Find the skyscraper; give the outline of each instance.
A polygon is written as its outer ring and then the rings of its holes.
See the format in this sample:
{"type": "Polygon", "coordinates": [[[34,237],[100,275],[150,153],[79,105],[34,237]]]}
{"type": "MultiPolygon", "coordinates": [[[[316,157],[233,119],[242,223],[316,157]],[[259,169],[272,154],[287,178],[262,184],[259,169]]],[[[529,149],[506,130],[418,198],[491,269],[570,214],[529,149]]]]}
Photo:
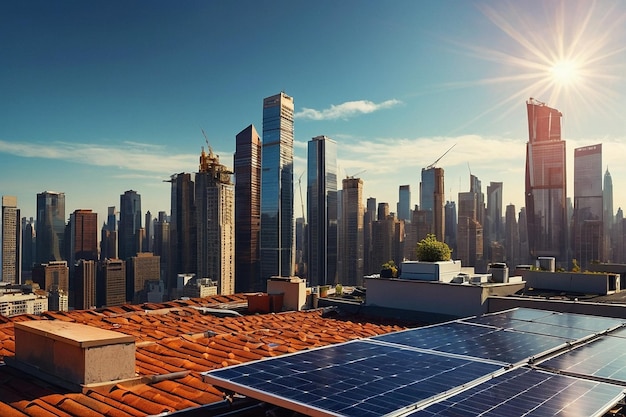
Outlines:
{"type": "Polygon", "coordinates": [[[118,253],[120,259],[125,260],[138,253],[140,245],[140,236],[139,231],[141,228],[142,219],[141,210],[141,196],[135,191],[129,190],[120,196],[120,216],[118,238],[118,242],[119,248],[118,253]]]}
{"type": "Polygon", "coordinates": [[[458,229],[457,216],[457,207],[455,201],[447,201],[445,205],[445,236],[444,241],[449,247],[452,251],[453,260],[457,255],[457,233],[458,229]]]}
{"type": "MultiPolygon", "coordinates": [[[[444,169],[430,166],[422,169],[421,173],[420,192],[420,199],[419,210],[426,212],[426,222],[430,223],[432,232],[436,237],[438,241],[444,241],[445,231],[444,192],[444,169]]],[[[418,236],[418,239],[420,240],[424,237],[418,236]]]]}
{"type": "Polygon", "coordinates": [[[171,212],[169,228],[170,256],[170,269],[165,284],[167,289],[170,293],[177,285],[176,281],[178,274],[187,274],[196,273],[197,267],[197,243],[196,226],[195,203],[195,187],[190,173],[180,173],[171,176],[171,212]]]}
{"type": "Polygon", "coordinates": [[[282,92],[276,95],[264,99],[263,106],[262,168],[260,245],[261,267],[261,279],[264,280],[272,276],[292,276],[294,269],[294,248],[293,173],[294,103],[293,98],[282,92]]]}
{"type": "Polygon", "coordinates": [[[399,185],[399,199],[397,207],[397,216],[399,220],[403,220],[406,222],[411,222],[411,196],[410,185],[399,185]]]}
{"type": "Polygon", "coordinates": [[[574,209],[572,229],[574,257],[582,268],[586,269],[592,261],[605,261],[603,251],[604,247],[603,232],[603,210],[602,169],[602,144],[591,145],[574,149],[574,209]]]}
{"type": "Polygon", "coordinates": [[[162,211],[159,211],[158,216],[155,222],[154,227],[153,252],[155,256],[160,256],[160,274],[161,280],[165,281],[170,269],[170,225],[167,218],[166,212],[162,211]]]}
{"type": "Polygon", "coordinates": [[[101,231],[100,254],[100,259],[103,260],[108,258],[113,259],[118,258],[118,251],[117,244],[118,238],[116,213],[115,206],[108,206],[107,222],[103,224],[101,231]]]}
{"type": "Polygon", "coordinates": [[[457,254],[463,265],[468,266],[476,266],[478,262],[482,260],[484,244],[483,239],[483,229],[481,224],[478,219],[479,214],[484,210],[484,202],[481,206],[482,194],[480,191],[480,182],[477,177],[470,175],[470,192],[459,192],[458,197],[459,209],[458,213],[457,254]]]}
{"type": "Polygon", "coordinates": [[[498,241],[502,241],[504,237],[502,219],[502,204],[503,182],[491,182],[487,187],[487,215],[485,221],[487,228],[487,239],[492,242],[498,241]]]}
{"type": "Polygon", "coordinates": [[[335,284],[337,269],[337,254],[338,250],[337,233],[337,175],[336,142],[325,136],[317,136],[308,142],[307,177],[307,188],[308,254],[308,276],[310,284],[314,286],[335,284]]]}
{"type": "Polygon", "coordinates": [[[520,245],[519,226],[516,217],[516,207],[512,204],[506,205],[505,218],[505,256],[507,265],[511,270],[520,263],[519,255],[521,246],[520,245]]]}
{"type": "Polygon", "coordinates": [[[2,262],[2,282],[6,282],[14,284],[21,284],[21,278],[21,222],[20,211],[17,207],[17,197],[11,196],[2,196],[2,252],[1,256],[2,262]]]}
{"type": "Polygon", "coordinates": [[[76,261],[81,259],[94,261],[98,259],[97,235],[98,222],[97,224],[97,214],[91,210],[77,209],[70,216],[70,237],[71,241],[70,248],[70,266],[72,269],[76,261]]]}
{"type": "Polygon", "coordinates": [[[380,266],[373,263],[372,250],[373,252],[373,237],[372,230],[373,224],[377,219],[377,214],[376,209],[377,203],[375,197],[368,197],[366,204],[366,210],[364,216],[364,275],[376,273],[380,272],[380,266]]]}
{"type": "Polygon", "coordinates": [[[613,197],[613,185],[611,176],[607,167],[604,177],[603,186],[603,214],[604,236],[604,252],[606,260],[615,261],[613,255],[614,227],[613,197]]]}
{"type": "Polygon", "coordinates": [[[203,149],[200,158],[199,172],[195,175],[195,199],[197,234],[197,277],[202,278],[209,278],[217,283],[219,294],[225,295],[234,294],[235,276],[234,264],[235,258],[235,229],[234,206],[234,186],[231,179],[232,172],[223,165],[210,147],[208,156],[203,149]]]}
{"type": "Polygon", "coordinates": [[[562,115],[559,111],[531,98],[527,103],[529,134],[529,140],[527,144],[526,161],[525,187],[526,219],[528,230],[528,239],[530,255],[534,258],[541,256],[552,256],[556,258],[557,264],[567,266],[567,247],[566,172],[565,141],[561,139],[561,119],[562,115]]]}
{"type": "Polygon", "coordinates": [[[342,180],[342,206],[340,246],[340,250],[339,263],[341,266],[339,274],[339,283],[346,285],[363,285],[364,257],[364,209],[362,196],[363,192],[363,179],[350,177],[342,180]]]}
{"type": "Polygon", "coordinates": [[[261,218],[260,212],[261,190],[261,140],[253,124],[249,126],[236,135],[236,148],[234,158],[235,190],[235,282],[236,292],[256,292],[265,290],[264,282],[260,281],[259,258],[259,238],[261,218]]]}
{"type": "Polygon", "coordinates": [[[37,210],[36,233],[36,263],[45,263],[49,261],[59,261],[63,259],[62,255],[64,246],[65,218],[65,197],[64,193],[47,191],[37,194],[37,210]]]}

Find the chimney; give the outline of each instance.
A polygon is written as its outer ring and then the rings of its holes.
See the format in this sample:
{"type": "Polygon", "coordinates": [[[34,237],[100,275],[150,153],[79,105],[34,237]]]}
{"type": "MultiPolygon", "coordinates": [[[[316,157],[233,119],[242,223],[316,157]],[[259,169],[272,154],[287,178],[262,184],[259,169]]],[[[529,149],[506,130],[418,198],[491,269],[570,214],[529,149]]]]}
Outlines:
{"type": "Polygon", "coordinates": [[[69,322],[45,320],[14,322],[15,342],[15,362],[23,367],[39,370],[71,384],[85,385],[106,383],[135,377],[135,344],[134,337],[117,332],[69,322]]]}

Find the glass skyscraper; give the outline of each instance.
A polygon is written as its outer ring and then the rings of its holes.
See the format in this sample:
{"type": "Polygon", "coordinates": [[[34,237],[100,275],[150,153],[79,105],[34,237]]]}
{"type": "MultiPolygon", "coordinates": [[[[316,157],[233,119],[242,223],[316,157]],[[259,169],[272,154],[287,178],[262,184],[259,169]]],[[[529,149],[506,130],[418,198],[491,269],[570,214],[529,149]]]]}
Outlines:
{"type": "Polygon", "coordinates": [[[318,136],[308,142],[307,177],[308,184],[307,188],[308,254],[308,277],[311,285],[332,285],[336,284],[337,274],[338,235],[337,224],[337,147],[336,142],[325,136],[318,136]]]}
{"type": "Polygon", "coordinates": [[[399,199],[397,207],[397,218],[406,222],[411,222],[411,196],[410,185],[399,185],[399,199]]]}
{"type": "Polygon", "coordinates": [[[527,144],[525,184],[526,221],[527,225],[529,250],[531,257],[535,259],[541,256],[549,256],[557,258],[555,263],[567,266],[568,260],[566,200],[566,173],[565,142],[561,138],[561,119],[562,115],[559,111],[531,98],[527,103],[529,134],[529,140],[527,144]]]}
{"type": "Polygon", "coordinates": [[[263,104],[262,165],[260,250],[261,264],[261,281],[274,276],[292,276],[294,271],[294,216],[293,175],[294,103],[293,98],[282,92],[278,94],[264,99],[263,104]]]}
{"type": "Polygon", "coordinates": [[[572,229],[574,257],[578,262],[581,268],[586,269],[592,261],[604,261],[603,222],[602,158],[602,145],[598,144],[574,149],[574,208],[572,229]]]}
{"type": "Polygon", "coordinates": [[[141,203],[141,197],[135,190],[129,190],[120,196],[120,215],[118,241],[119,248],[118,253],[119,258],[125,261],[129,258],[136,255],[139,251],[139,234],[142,226],[141,203]]]}
{"type": "Polygon", "coordinates": [[[37,210],[36,233],[36,263],[45,263],[49,261],[59,261],[63,260],[64,237],[65,231],[65,197],[64,193],[46,191],[41,193],[37,194],[37,210]]]}
{"type": "MultiPolygon", "coordinates": [[[[445,235],[444,177],[444,169],[433,167],[423,168],[421,172],[420,193],[420,200],[419,209],[427,215],[426,222],[430,228],[431,233],[435,234],[438,241],[444,241],[445,235]]],[[[418,240],[421,240],[422,236],[418,236],[418,240]]]]}
{"type": "Polygon", "coordinates": [[[236,135],[236,149],[234,157],[235,193],[235,292],[256,292],[266,290],[259,278],[259,244],[260,222],[261,176],[261,140],[253,124],[249,126],[236,135]]]}

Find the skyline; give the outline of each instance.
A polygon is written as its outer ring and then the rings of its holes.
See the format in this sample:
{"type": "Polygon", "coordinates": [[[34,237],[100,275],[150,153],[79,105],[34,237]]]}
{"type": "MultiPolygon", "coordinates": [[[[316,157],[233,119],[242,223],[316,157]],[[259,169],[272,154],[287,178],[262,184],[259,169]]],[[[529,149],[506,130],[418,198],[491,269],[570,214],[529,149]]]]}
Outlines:
{"type": "MultiPolygon", "coordinates": [[[[552,3],[530,1],[519,4],[490,1],[395,2],[391,4],[322,2],[314,6],[278,1],[269,6],[246,2],[235,5],[193,1],[175,5],[167,2],[50,3],[35,1],[26,3],[12,2],[0,5],[0,52],[7,62],[0,69],[0,90],[5,99],[0,102],[1,194],[17,196],[22,217],[35,217],[36,194],[47,190],[66,193],[66,217],[76,209],[94,209],[103,225],[108,205],[120,209],[120,195],[131,189],[141,195],[143,212],[170,211],[170,175],[182,172],[197,172],[204,131],[221,162],[232,170],[236,134],[250,124],[262,130],[262,99],[283,91],[295,99],[294,184],[306,169],[307,142],[322,134],[336,141],[340,179],[363,171],[364,198],[373,197],[395,209],[399,185],[411,185],[411,207],[418,203],[421,170],[455,145],[436,165],[445,171],[445,200],[458,201],[458,193],[468,191],[470,172],[482,181],[484,194],[490,182],[503,182],[503,206],[514,203],[517,211],[523,206],[525,149],[528,138],[525,102],[530,96],[563,113],[563,138],[566,142],[568,198],[573,199],[574,148],[603,143],[602,172],[609,168],[613,181],[615,210],[626,205],[626,169],[619,158],[626,150],[626,85],[621,76],[625,69],[626,5],[616,1],[552,3]]],[[[301,217],[298,190],[294,194],[294,217],[301,217]]]]}

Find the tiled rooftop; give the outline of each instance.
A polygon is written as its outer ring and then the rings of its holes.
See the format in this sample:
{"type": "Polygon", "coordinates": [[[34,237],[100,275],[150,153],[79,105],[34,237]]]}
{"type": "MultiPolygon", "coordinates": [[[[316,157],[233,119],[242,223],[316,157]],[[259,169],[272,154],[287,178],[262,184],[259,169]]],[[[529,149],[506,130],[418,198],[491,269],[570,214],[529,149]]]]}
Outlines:
{"type": "Polygon", "coordinates": [[[63,312],[47,312],[40,316],[24,315],[11,318],[0,317],[0,416],[144,416],[189,409],[221,401],[224,397],[219,390],[203,382],[199,373],[212,369],[335,343],[401,330],[403,327],[393,324],[383,324],[353,317],[325,317],[322,310],[268,314],[220,317],[203,313],[198,307],[220,308],[225,310],[245,306],[246,300],[244,295],[218,296],[156,304],[131,305],[94,310],[63,312]],[[15,355],[14,322],[45,319],[68,321],[115,331],[134,336],[136,340],[136,374],[144,379],[136,385],[119,383],[73,392],[3,364],[15,355]]]}

